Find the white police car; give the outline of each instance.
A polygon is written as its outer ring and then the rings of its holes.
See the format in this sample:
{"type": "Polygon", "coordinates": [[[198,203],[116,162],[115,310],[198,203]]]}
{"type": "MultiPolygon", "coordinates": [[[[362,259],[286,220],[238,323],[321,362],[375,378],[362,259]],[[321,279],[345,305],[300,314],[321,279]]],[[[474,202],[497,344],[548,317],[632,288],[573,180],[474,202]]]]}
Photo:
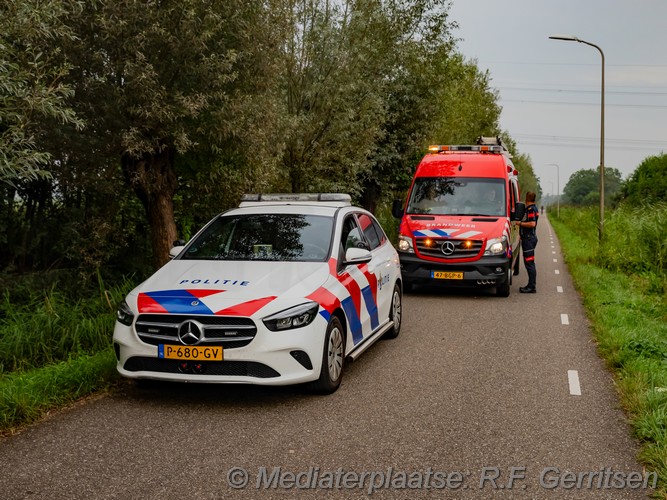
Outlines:
{"type": "Polygon", "coordinates": [[[310,382],[319,392],[333,392],[340,386],[345,359],[354,359],[381,337],[396,338],[401,328],[402,295],[400,267],[397,253],[374,217],[365,210],[351,206],[349,194],[245,195],[240,206],[215,217],[187,245],[171,249],[172,260],[130,293],[119,308],[114,333],[114,345],[119,373],[129,378],[218,383],[245,383],[269,385],[283,385],[310,382]]]}

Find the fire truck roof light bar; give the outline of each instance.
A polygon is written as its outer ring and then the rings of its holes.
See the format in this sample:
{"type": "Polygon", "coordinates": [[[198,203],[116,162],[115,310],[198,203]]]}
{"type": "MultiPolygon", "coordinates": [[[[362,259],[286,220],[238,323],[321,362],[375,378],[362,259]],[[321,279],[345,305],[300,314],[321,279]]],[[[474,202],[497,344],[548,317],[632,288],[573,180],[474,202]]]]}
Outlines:
{"type": "Polygon", "coordinates": [[[431,145],[428,149],[430,153],[438,153],[450,151],[463,151],[480,152],[503,153],[508,152],[503,146],[497,145],[431,145]]]}

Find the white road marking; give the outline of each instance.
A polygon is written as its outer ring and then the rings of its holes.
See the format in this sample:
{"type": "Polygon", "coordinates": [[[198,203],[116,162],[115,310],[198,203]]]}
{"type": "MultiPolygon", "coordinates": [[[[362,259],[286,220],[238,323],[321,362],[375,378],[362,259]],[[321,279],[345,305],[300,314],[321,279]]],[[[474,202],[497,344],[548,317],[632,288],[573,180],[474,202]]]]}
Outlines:
{"type": "Polygon", "coordinates": [[[557,263],[558,262],[556,258],[554,258],[553,261],[555,263],[557,263]]]}
{"type": "Polygon", "coordinates": [[[557,251],[552,251],[552,255],[553,253],[555,256],[556,252],[557,251]]]}
{"type": "Polygon", "coordinates": [[[557,287],[557,292],[559,293],[563,293],[563,289],[562,286],[557,286],[556,289],[557,287]]]}
{"type": "Polygon", "coordinates": [[[568,314],[561,314],[561,321],[562,325],[569,325],[569,319],[568,314]]]}
{"type": "Polygon", "coordinates": [[[560,272],[557,268],[555,271],[556,276],[557,275],[561,274],[560,273],[560,272]]]}
{"type": "Polygon", "coordinates": [[[581,396],[581,391],[579,379],[577,370],[568,370],[568,378],[570,394],[572,395],[581,396]]]}

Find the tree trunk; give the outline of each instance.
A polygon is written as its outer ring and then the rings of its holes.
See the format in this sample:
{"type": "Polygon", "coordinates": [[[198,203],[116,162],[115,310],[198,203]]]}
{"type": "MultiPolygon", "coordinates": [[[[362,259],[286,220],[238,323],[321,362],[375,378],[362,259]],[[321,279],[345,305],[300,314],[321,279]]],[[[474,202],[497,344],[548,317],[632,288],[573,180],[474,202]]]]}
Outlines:
{"type": "Polygon", "coordinates": [[[174,170],[174,156],[171,148],[164,148],[162,151],[137,157],[126,154],[122,157],[122,169],[126,179],[142,203],[146,212],[151,231],[151,239],[153,255],[153,263],[156,270],[169,260],[169,251],[177,237],[177,231],[174,216],[173,198],[178,186],[177,176],[174,170]]]}
{"type": "Polygon", "coordinates": [[[361,196],[361,206],[372,213],[375,213],[377,207],[377,203],[381,195],[381,187],[378,182],[374,179],[370,178],[365,181],[363,186],[363,190],[361,196]]]}

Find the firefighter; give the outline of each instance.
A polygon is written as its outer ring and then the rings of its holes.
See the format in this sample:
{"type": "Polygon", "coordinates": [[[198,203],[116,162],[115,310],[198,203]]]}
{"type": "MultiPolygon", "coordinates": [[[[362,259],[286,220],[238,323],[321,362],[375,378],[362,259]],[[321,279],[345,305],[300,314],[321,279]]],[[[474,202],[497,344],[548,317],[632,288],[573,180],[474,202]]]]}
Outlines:
{"type": "Polygon", "coordinates": [[[521,293],[536,293],[536,280],[535,249],[538,242],[536,233],[536,229],[539,216],[539,212],[535,204],[536,197],[536,193],[529,191],[526,195],[525,201],[526,205],[526,215],[525,220],[518,223],[520,227],[521,247],[522,247],[524,264],[527,271],[529,281],[527,286],[519,288],[521,293]]]}

